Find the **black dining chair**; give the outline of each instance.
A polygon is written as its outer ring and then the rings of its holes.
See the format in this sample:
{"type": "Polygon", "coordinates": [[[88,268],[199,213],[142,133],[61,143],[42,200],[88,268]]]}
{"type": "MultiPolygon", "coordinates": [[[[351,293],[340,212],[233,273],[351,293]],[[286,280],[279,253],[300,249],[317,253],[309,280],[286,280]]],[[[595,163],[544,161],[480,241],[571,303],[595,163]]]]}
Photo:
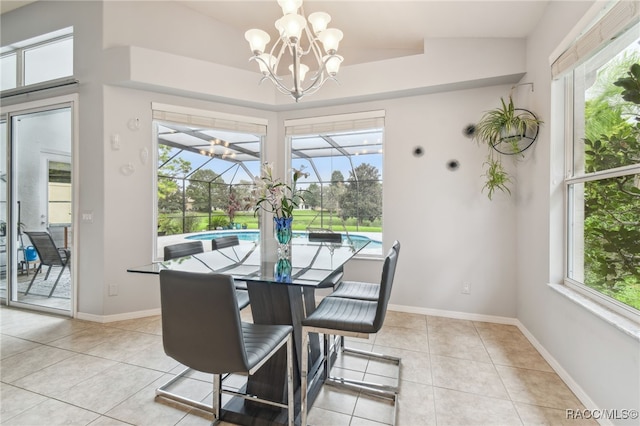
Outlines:
{"type": "Polygon", "coordinates": [[[202,241],[190,241],[164,246],[164,260],[166,261],[195,254],[204,253],[204,247],[202,241]]]}
{"type": "MultiPolygon", "coordinates": [[[[228,235],[226,236],[218,237],[211,239],[212,250],[218,250],[231,247],[232,248],[239,245],[239,239],[237,235],[228,235]]],[[[235,281],[236,288],[240,290],[247,290],[247,286],[246,282],[242,281],[235,281]]],[[[235,249],[232,249],[237,260],[239,257],[235,249]]]]}
{"type": "Polygon", "coordinates": [[[308,235],[308,240],[311,242],[322,242],[327,243],[342,244],[342,234],[329,231],[320,232],[316,232],[310,231],[308,235]]]}
{"type": "MultiPolygon", "coordinates": [[[[165,261],[196,254],[204,253],[204,246],[202,241],[191,241],[187,242],[164,246],[164,259],[165,261]]],[[[238,291],[237,292],[238,307],[242,310],[250,304],[249,295],[245,284],[244,288],[237,287],[238,291]]]]}
{"type": "Polygon", "coordinates": [[[211,239],[212,246],[212,250],[218,250],[222,248],[237,246],[239,245],[239,240],[237,235],[228,235],[226,236],[218,237],[211,239]]]}
{"type": "Polygon", "coordinates": [[[72,255],[68,249],[58,248],[50,234],[43,231],[27,231],[27,235],[36,251],[40,262],[28,286],[25,291],[26,296],[34,283],[36,277],[41,270],[43,265],[48,267],[44,279],[46,282],[53,266],[61,267],[60,271],[49,293],[48,297],[52,296],[62,276],[64,271],[68,266],[72,255]]]}
{"type": "MultiPolygon", "coordinates": [[[[394,408],[394,424],[400,377],[400,371],[398,371],[398,385],[392,386],[340,377],[331,376],[331,359],[330,336],[367,337],[371,334],[377,333],[382,327],[391,293],[401,244],[396,240],[385,259],[383,266],[378,299],[374,301],[354,299],[339,297],[327,297],[323,299],[314,312],[302,321],[302,347],[307,349],[309,340],[309,333],[321,333],[324,337],[324,372],[326,384],[347,388],[374,395],[392,400],[394,408]]],[[[349,348],[349,352],[393,363],[400,369],[401,358],[349,348]]],[[[307,389],[308,379],[308,357],[302,356],[301,376],[302,382],[301,389],[307,389]]],[[[307,393],[302,391],[301,400],[302,425],[306,425],[307,409],[307,393]]]]}
{"type": "MultiPolygon", "coordinates": [[[[342,234],[330,231],[314,232],[309,230],[308,237],[309,242],[331,244],[342,245],[342,234]]],[[[342,266],[320,284],[319,287],[326,288],[330,287],[334,288],[341,283],[344,273],[342,266]]]]}
{"type": "Polygon", "coordinates": [[[156,391],[156,395],[214,413],[214,422],[220,421],[221,397],[223,393],[288,410],[288,425],[293,426],[295,414],[293,379],[293,354],[292,325],[266,325],[241,322],[233,277],[223,274],[162,270],[160,276],[161,314],[163,346],[166,354],[188,368],[156,391]],[[222,375],[234,373],[254,374],[268,360],[285,345],[287,353],[287,404],[268,400],[222,387],[222,375]],[[168,387],[182,377],[190,369],[212,374],[214,387],[213,404],[209,405],[168,391],[168,387]]]}

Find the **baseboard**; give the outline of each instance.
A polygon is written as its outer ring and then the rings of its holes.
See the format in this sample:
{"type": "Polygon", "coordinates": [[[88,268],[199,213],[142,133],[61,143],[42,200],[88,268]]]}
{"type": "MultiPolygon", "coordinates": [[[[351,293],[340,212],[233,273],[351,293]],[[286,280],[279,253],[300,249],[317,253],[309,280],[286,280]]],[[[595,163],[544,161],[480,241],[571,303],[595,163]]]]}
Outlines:
{"type": "Polygon", "coordinates": [[[160,308],[150,310],[131,312],[119,314],[109,315],[97,315],[79,312],[76,314],[76,318],[82,320],[101,323],[109,323],[119,321],[142,318],[152,316],[157,316],[161,314],[160,308]]]}
{"type": "Polygon", "coordinates": [[[518,325],[519,321],[515,318],[490,315],[453,311],[416,307],[412,306],[396,305],[389,304],[388,309],[393,311],[443,317],[455,319],[459,319],[484,322],[512,325],[518,325]]]}
{"type": "MultiPolygon", "coordinates": [[[[487,322],[510,325],[516,326],[536,349],[545,360],[576,396],[584,406],[585,408],[594,412],[600,409],[591,399],[587,394],[573,379],[570,375],[540,343],[526,327],[516,318],[505,317],[471,313],[441,310],[390,304],[387,309],[394,311],[419,314],[449,318],[466,320],[487,322]]],[[[598,420],[601,425],[606,426],[614,424],[609,420],[603,418],[598,420]]]]}
{"type": "MultiPolygon", "coordinates": [[[[556,373],[564,382],[576,396],[586,409],[596,413],[600,409],[580,386],[575,382],[571,376],[540,343],[519,320],[516,319],[516,325],[524,335],[556,373]]],[[[612,421],[603,417],[597,420],[600,425],[613,425],[612,421]]]]}

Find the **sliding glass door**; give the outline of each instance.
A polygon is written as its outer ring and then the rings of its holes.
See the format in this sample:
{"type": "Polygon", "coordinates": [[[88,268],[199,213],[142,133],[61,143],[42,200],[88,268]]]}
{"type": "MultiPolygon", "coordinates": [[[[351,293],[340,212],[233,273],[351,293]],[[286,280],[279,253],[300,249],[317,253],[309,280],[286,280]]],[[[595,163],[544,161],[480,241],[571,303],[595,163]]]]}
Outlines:
{"type": "Polygon", "coordinates": [[[73,115],[73,102],[66,102],[34,107],[31,103],[27,109],[16,108],[4,115],[3,129],[2,152],[9,160],[1,163],[8,171],[0,170],[0,235],[3,253],[2,295],[9,304],[56,312],[65,311],[71,313],[74,287],[71,273],[73,220],[72,197],[73,176],[72,171],[72,150],[74,134],[73,115]],[[44,243],[29,234],[42,231],[47,234],[44,243]],[[7,227],[3,236],[2,223],[7,227]]]}

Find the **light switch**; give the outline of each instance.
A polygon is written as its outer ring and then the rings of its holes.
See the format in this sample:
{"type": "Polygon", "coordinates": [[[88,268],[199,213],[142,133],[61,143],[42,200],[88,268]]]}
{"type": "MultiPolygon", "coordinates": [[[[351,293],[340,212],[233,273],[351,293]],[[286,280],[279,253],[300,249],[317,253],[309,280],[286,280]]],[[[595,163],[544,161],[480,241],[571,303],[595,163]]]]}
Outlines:
{"type": "Polygon", "coordinates": [[[111,146],[112,150],[119,150],[120,148],[120,135],[118,134],[113,134],[111,137],[111,146]]]}

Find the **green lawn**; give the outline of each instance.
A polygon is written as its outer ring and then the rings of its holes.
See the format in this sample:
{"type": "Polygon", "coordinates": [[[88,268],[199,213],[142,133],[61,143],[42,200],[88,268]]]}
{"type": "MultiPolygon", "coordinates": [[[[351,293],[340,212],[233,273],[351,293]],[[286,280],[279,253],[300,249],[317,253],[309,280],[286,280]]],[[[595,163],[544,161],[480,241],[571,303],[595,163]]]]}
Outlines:
{"type": "MultiPolygon", "coordinates": [[[[359,226],[355,218],[350,218],[345,221],[344,226],[342,220],[336,216],[331,217],[328,212],[324,212],[324,217],[322,221],[318,211],[308,210],[294,210],[293,230],[305,231],[310,227],[317,228],[332,229],[338,232],[346,230],[350,232],[382,232],[380,220],[377,220],[372,223],[366,222],[359,226]]],[[[187,228],[184,233],[206,231],[215,227],[209,227],[209,217],[207,213],[189,212],[187,215],[187,228]]],[[[182,216],[179,212],[175,214],[161,214],[160,219],[161,226],[159,230],[164,231],[168,234],[182,233],[182,216]]],[[[246,225],[246,229],[258,229],[258,217],[254,216],[253,212],[238,212],[234,219],[234,224],[246,225]]],[[[212,222],[216,225],[225,227],[229,222],[228,217],[222,212],[214,212],[212,215],[212,222]]]]}

